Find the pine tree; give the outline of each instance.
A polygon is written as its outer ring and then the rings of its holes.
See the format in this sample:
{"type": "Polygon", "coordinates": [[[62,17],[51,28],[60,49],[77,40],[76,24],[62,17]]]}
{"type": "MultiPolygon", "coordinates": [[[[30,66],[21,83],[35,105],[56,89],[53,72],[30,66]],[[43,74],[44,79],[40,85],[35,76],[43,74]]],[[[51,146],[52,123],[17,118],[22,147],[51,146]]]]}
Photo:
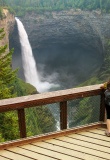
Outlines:
{"type": "MultiPolygon", "coordinates": [[[[11,67],[11,63],[12,57],[13,49],[8,53],[6,53],[7,47],[7,45],[3,45],[5,46],[0,46],[0,99],[2,99],[14,97],[16,96],[16,92],[14,92],[14,88],[13,84],[16,80],[17,78],[16,76],[17,70],[15,70],[13,71],[11,67]]],[[[0,29],[0,39],[4,39],[2,38],[6,35],[4,33],[4,29],[0,29]]]]}
{"type": "MultiPolygon", "coordinates": [[[[0,46],[0,99],[2,99],[14,97],[16,96],[16,92],[14,90],[13,82],[14,84],[17,78],[16,75],[17,70],[15,70],[13,71],[11,67],[11,62],[13,50],[12,50],[8,53],[6,53],[7,49],[7,45],[3,45],[5,46],[0,46]]],[[[0,141],[8,140],[17,138],[18,136],[18,131],[17,120],[17,116],[15,112],[9,112],[5,113],[0,113],[0,141]]],[[[5,35],[4,33],[4,29],[0,29],[0,40],[2,40],[5,35]]]]}

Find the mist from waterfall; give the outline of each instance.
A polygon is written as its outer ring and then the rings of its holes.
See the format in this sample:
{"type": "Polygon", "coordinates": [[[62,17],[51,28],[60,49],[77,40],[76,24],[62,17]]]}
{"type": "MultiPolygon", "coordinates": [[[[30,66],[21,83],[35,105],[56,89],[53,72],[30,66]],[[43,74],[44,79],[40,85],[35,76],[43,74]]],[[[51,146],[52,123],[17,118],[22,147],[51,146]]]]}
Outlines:
{"type": "Polygon", "coordinates": [[[40,77],[38,72],[37,69],[36,63],[33,55],[31,46],[29,42],[28,36],[24,27],[21,21],[16,17],[15,19],[17,23],[18,30],[19,36],[21,47],[21,51],[22,59],[24,74],[26,82],[31,84],[36,88],[38,92],[45,92],[52,88],[53,87],[58,87],[58,85],[56,84],[51,83],[47,82],[41,82],[39,77],[40,77]]]}

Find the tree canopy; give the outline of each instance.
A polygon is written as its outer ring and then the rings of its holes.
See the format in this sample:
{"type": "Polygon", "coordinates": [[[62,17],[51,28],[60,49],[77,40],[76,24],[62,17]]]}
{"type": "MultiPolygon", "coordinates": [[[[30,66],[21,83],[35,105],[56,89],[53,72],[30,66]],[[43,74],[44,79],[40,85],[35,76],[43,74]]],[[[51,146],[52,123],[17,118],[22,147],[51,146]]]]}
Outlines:
{"type": "Polygon", "coordinates": [[[0,0],[0,5],[3,6],[10,6],[15,10],[17,15],[20,15],[20,13],[22,14],[26,12],[27,11],[33,11],[33,10],[38,12],[43,11],[50,11],[57,10],[57,11],[61,10],[74,8],[75,9],[79,8],[83,10],[94,10],[99,9],[104,12],[110,12],[110,0],[0,0]]]}

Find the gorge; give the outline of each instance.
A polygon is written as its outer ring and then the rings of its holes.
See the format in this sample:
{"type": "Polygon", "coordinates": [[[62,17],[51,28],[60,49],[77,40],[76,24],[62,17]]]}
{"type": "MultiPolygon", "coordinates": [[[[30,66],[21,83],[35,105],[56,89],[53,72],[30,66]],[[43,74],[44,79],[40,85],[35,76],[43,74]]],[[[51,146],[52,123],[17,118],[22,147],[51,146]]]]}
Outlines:
{"type": "MultiPolygon", "coordinates": [[[[104,60],[106,55],[105,48],[106,44],[106,40],[110,40],[110,14],[103,14],[99,11],[82,11],[78,9],[76,10],[70,9],[72,10],[64,11],[45,12],[41,14],[37,14],[34,12],[27,13],[23,17],[19,17],[25,28],[28,35],[37,66],[38,71],[42,84],[45,84],[46,81],[50,84],[59,84],[58,88],[51,88],[50,91],[55,90],[71,88],[75,87],[79,85],[98,73],[100,69],[104,64],[104,60]]],[[[12,22],[8,24],[12,24],[9,29],[7,29],[10,34],[10,40],[7,34],[7,39],[10,43],[10,48],[14,48],[13,60],[12,64],[13,68],[19,67],[19,76],[24,80],[23,65],[21,55],[21,46],[18,31],[17,25],[15,22],[14,16],[12,22]]],[[[55,119],[53,123],[56,129],[55,123],[57,122],[57,129],[59,129],[59,120],[58,116],[60,111],[58,106],[56,112],[55,107],[51,107],[49,104],[48,106],[54,115],[55,119]]],[[[29,125],[30,129],[32,127],[34,132],[35,127],[32,124],[34,119],[30,117],[33,113],[39,114],[38,115],[42,113],[43,108],[40,112],[32,111],[32,114],[31,113],[31,109],[28,114],[30,118],[28,119],[30,123],[29,125]]],[[[74,116],[73,116],[75,109],[70,110],[71,115],[69,119],[71,123],[74,116]]],[[[7,26],[8,18],[4,19],[6,27],[7,26]]],[[[28,92],[28,94],[34,94],[37,92],[28,92]]],[[[70,109],[72,107],[71,102],[69,102],[70,109]]],[[[59,104],[56,103],[51,105],[55,106],[59,104]]],[[[88,110],[85,106],[83,111],[88,110]]],[[[97,80],[93,82],[97,85],[97,80]]],[[[36,122],[35,126],[40,123],[36,122]]],[[[4,42],[8,44],[8,41],[4,42]]],[[[47,115],[47,109],[45,112],[47,115]]],[[[45,124],[44,126],[47,128],[45,124]]],[[[41,120],[38,121],[41,122],[41,120]]]]}
{"type": "MultiPolygon", "coordinates": [[[[110,18],[109,14],[101,14],[100,11],[91,11],[93,12],[88,11],[74,10],[72,9],[68,11],[52,12],[46,12],[43,14],[36,14],[35,12],[27,13],[24,17],[20,18],[24,25],[28,35],[32,48],[33,52],[37,65],[38,72],[40,73],[40,78],[42,82],[55,83],[59,84],[61,86],[56,89],[63,89],[70,88],[74,87],[87,80],[95,74],[96,74],[102,65],[104,60],[104,51],[105,39],[109,38],[110,36],[109,28],[110,24],[110,18]]],[[[13,67],[15,68],[22,65],[21,62],[20,47],[17,29],[16,24],[13,33],[10,37],[10,47],[14,47],[15,51],[13,57],[13,67]]],[[[23,78],[22,67],[20,69],[19,76],[23,78]]],[[[55,90],[55,88],[52,89],[55,90]]]]}
{"type": "Polygon", "coordinates": [[[31,45],[30,45],[28,37],[24,27],[21,21],[16,17],[15,18],[15,19],[17,23],[18,30],[19,36],[21,47],[22,62],[23,66],[24,73],[25,79],[26,82],[29,83],[35,87],[39,93],[47,91],[51,88],[53,87],[57,87],[59,85],[55,84],[54,84],[46,82],[41,82],[39,76],[39,74],[37,70],[37,66],[33,55],[31,45]]]}

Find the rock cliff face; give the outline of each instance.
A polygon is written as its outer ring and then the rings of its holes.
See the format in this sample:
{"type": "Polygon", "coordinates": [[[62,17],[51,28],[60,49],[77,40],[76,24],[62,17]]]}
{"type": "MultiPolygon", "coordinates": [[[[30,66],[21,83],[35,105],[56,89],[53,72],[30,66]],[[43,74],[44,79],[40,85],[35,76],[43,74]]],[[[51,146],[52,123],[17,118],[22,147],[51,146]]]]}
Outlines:
{"type": "Polygon", "coordinates": [[[14,28],[15,23],[15,19],[13,14],[10,14],[8,10],[7,9],[3,9],[3,19],[0,20],[0,28],[4,28],[5,33],[5,37],[1,40],[3,41],[0,41],[0,45],[6,45],[6,43],[9,47],[9,36],[12,32],[14,28]]]}
{"type": "MultiPolygon", "coordinates": [[[[21,20],[23,23],[28,34],[29,38],[37,64],[38,70],[41,76],[42,80],[52,81],[56,81],[60,84],[61,88],[69,88],[77,85],[88,79],[91,76],[100,68],[103,62],[104,55],[104,51],[105,39],[110,38],[110,15],[108,14],[101,15],[100,11],[92,11],[92,12],[77,10],[69,10],[71,11],[51,12],[52,13],[47,12],[43,13],[45,14],[27,13],[21,20]]],[[[19,57],[20,53],[17,53],[20,49],[18,41],[17,29],[15,25],[15,29],[11,39],[12,43],[17,51],[16,50],[15,56],[19,57]]]]}

